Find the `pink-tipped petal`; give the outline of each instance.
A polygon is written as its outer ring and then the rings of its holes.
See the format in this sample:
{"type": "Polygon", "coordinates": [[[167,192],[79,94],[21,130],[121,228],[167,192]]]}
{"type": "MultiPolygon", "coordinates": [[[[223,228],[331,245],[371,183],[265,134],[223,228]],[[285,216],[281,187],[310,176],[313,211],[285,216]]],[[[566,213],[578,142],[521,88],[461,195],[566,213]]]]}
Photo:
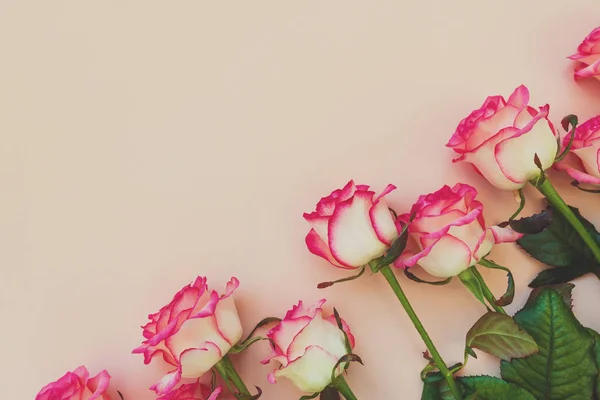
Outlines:
{"type": "Polygon", "coordinates": [[[159,382],[149,388],[152,390],[159,396],[164,395],[172,391],[177,384],[181,381],[181,371],[179,367],[177,370],[172,371],[161,378],[159,382]]]}
{"type": "Polygon", "coordinates": [[[530,96],[528,88],[524,85],[520,85],[511,95],[508,100],[507,103],[517,108],[520,108],[528,104],[530,96]]]}
{"type": "Polygon", "coordinates": [[[440,278],[446,278],[458,275],[458,274],[471,266],[474,262],[473,255],[470,249],[462,240],[450,235],[446,235],[441,238],[432,246],[428,249],[427,254],[418,260],[419,265],[431,275],[440,278]]]}
{"type": "Polygon", "coordinates": [[[102,395],[106,392],[109,386],[111,378],[110,374],[106,370],[102,370],[99,374],[92,378],[88,382],[88,388],[92,391],[92,395],[87,399],[90,400],[102,399],[102,395]]]}
{"type": "Polygon", "coordinates": [[[523,237],[523,234],[517,232],[507,227],[503,228],[498,226],[492,226],[488,228],[492,233],[494,239],[494,243],[498,243],[513,242],[523,237]]]}
{"type": "Polygon", "coordinates": [[[399,232],[386,202],[384,198],[387,194],[396,189],[395,185],[388,185],[384,191],[375,199],[374,203],[369,212],[371,223],[379,240],[389,246],[398,236],[399,232]]]}
{"type": "Polygon", "coordinates": [[[323,240],[316,232],[314,229],[311,229],[305,240],[307,247],[311,253],[316,255],[328,261],[332,264],[340,268],[349,269],[355,269],[355,267],[349,267],[337,262],[331,253],[327,244],[323,240]]]}
{"type": "Polygon", "coordinates": [[[387,245],[379,240],[373,227],[370,222],[369,211],[373,204],[373,192],[365,192],[359,191],[350,199],[337,205],[335,212],[330,219],[328,235],[329,241],[329,247],[333,256],[337,260],[344,265],[356,267],[365,265],[372,260],[382,255],[387,249],[387,245]]]}

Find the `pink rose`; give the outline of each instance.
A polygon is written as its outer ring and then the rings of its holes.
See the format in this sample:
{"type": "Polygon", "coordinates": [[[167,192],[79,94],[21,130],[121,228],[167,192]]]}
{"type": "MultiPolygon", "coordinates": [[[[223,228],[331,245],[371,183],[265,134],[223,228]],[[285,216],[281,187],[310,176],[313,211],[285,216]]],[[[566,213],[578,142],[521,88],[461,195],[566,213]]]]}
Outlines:
{"type": "Polygon", "coordinates": [[[472,112],[469,116],[462,120],[447,145],[460,155],[454,162],[463,161],[471,163],[477,171],[493,185],[500,189],[515,190],[525,186],[528,182],[541,174],[534,161],[536,153],[544,170],[553,165],[557,150],[556,134],[553,126],[548,119],[549,106],[545,105],[538,111],[528,105],[529,99],[529,90],[524,86],[519,86],[506,102],[502,96],[489,96],[481,108],[472,112]]]}
{"type": "Polygon", "coordinates": [[[417,202],[413,206],[410,213],[399,216],[399,221],[404,224],[409,223],[408,231],[418,246],[417,251],[406,250],[395,262],[395,266],[405,268],[418,264],[430,274],[437,277],[444,278],[454,276],[474,265],[483,257],[489,253],[495,243],[515,241],[522,236],[511,229],[496,226],[486,227],[483,215],[483,205],[475,199],[477,192],[475,188],[465,184],[458,183],[452,188],[446,185],[434,193],[420,196],[417,202]],[[408,223],[412,214],[414,220],[408,223]]]}
{"type": "Polygon", "coordinates": [[[304,218],[313,227],[306,238],[306,243],[310,252],[327,260],[334,265],[341,268],[352,269],[365,265],[374,259],[384,254],[399,233],[384,197],[396,188],[392,185],[388,185],[384,191],[378,196],[365,185],[356,185],[351,180],[344,188],[333,191],[330,195],[321,199],[317,205],[315,212],[304,214],[304,218]]]}
{"type": "MultiPolygon", "coordinates": [[[[276,383],[276,378],[285,377],[289,379],[302,391],[308,393],[315,393],[320,392],[331,383],[332,371],[339,359],[348,353],[345,344],[344,331],[352,349],[356,343],[346,323],[342,321],[344,332],[340,330],[333,314],[325,319],[322,314],[322,307],[326,300],[321,300],[315,305],[306,309],[301,301],[285,314],[285,318],[276,326],[269,331],[267,336],[271,341],[273,349],[273,354],[261,362],[265,364],[272,360],[279,362],[282,366],[269,375],[269,382],[276,383]]],[[[339,365],[336,371],[336,377],[342,372],[344,365],[339,365]]]]}
{"type": "Polygon", "coordinates": [[[72,372],[68,372],[62,377],[56,381],[45,386],[36,396],[34,400],[110,400],[109,394],[105,393],[109,385],[111,377],[106,370],[102,370],[99,374],[92,378],[89,377],[89,373],[85,366],[81,366],[72,372]]]}
{"type": "Polygon", "coordinates": [[[211,392],[210,388],[197,382],[188,384],[182,385],[175,390],[165,395],[158,398],[157,400],[216,400],[219,395],[222,391],[222,389],[219,385],[215,390],[211,392]]]}
{"type": "MultiPolygon", "coordinates": [[[[575,134],[571,147],[570,154],[555,165],[557,169],[564,170],[573,178],[581,183],[600,185],[600,116],[597,116],[576,127],[575,134]]],[[[563,146],[565,149],[571,139],[571,132],[563,138],[563,146]]]]}
{"type": "Polygon", "coordinates": [[[590,33],[578,47],[577,53],[569,57],[572,60],[578,61],[578,66],[576,67],[574,75],[576,79],[591,77],[595,77],[600,80],[600,25],[590,33]]]}
{"type": "Polygon", "coordinates": [[[227,284],[225,294],[220,296],[216,291],[209,291],[206,278],[198,277],[193,284],[187,285],[176,294],[171,302],[156,313],[149,315],[150,322],[143,327],[143,334],[146,339],[141,346],[133,350],[133,353],[144,353],[144,364],[149,364],[153,357],[159,355],[166,362],[177,368],[165,376],[150,388],[160,395],[168,394],[183,378],[198,378],[207,372],[238,342],[242,335],[242,328],[233,299],[231,295],[239,285],[239,281],[233,277],[227,284]]]}

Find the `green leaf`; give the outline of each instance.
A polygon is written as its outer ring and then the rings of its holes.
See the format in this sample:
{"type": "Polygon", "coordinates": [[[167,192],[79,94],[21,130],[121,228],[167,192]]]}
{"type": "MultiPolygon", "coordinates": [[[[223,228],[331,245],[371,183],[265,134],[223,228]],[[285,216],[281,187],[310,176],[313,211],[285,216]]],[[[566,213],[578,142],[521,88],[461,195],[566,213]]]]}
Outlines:
{"type": "Polygon", "coordinates": [[[503,379],[525,389],[534,395],[536,399],[551,400],[591,400],[593,392],[593,386],[598,373],[591,350],[594,340],[584,327],[576,320],[569,307],[565,303],[561,294],[551,288],[543,288],[514,317],[514,320],[533,337],[539,348],[538,353],[522,358],[501,362],[501,372],[503,379]]]}
{"type": "MultiPolygon", "coordinates": [[[[580,236],[564,217],[550,206],[546,210],[539,214],[511,223],[511,227],[526,234],[516,242],[534,258],[553,267],[569,267],[558,271],[549,270],[542,273],[530,285],[535,286],[562,283],[590,272],[600,271],[600,268],[589,248],[583,241],[580,236]],[[549,218],[550,223],[537,233],[526,233],[534,232],[541,226],[545,225],[549,218]]],[[[586,229],[596,241],[600,243],[600,235],[592,224],[583,217],[576,208],[571,207],[572,211],[580,220],[586,229]]]]}
{"type": "MultiPolygon", "coordinates": [[[[594,260],[593,256],[588,248],[575,230],[561,214],[555,211],[550,207],[541,214],[550,213],[551,217],[549,225],[539,233],[531,234],[525,234],[525,236],[516,242],[533,257],[540,261],[552,266],[558,267],[569,266],[576,262],[580,262],[582,254],[585,259],[594,260]]],[[[581,221],[593,237],[597,238],[598,234],[591,223],[583,218],[576,208],[571,207],[572,210],[581,221]]]]}
{"type": "Polygon", "coordinates": [[[495,301],[495,305],[500,306],[506,306],[511,304],[514,298],[515,288],[514,278],[511,271],[507,268],[497,264],[490,260],[483,258],[478,264],[486,268],[495,269],[501,270],[507,273],[507,279],[508,283],[506,292],[498,299],[495,301]]]}
{"type": "Polygon", "coordinates": [[[466,288],[483,304],[489,309],[485,301],[484,297],[483,290],[479,281],[472,272],[471,268],[465,270],[461,272],[458,276],[461,281],[466,288]]]}
{"type": "MultiPolygon", "coordinates": [[[[592,350],[596,365],[600,372],[600,334],[592,329],[588,328],[587,330],[589,334],[593,337],[594,341],[594,345],[592,350]]],[[[594,395],[595,393],[594,399],[598,399],[600,396],[600,373],[596,378],[594,390],[594,395]]]]}
{"type": "Polygon", "coordinates": [[[453,277],[449,277],[443,280],[435,281],[428,281],[420,278],[410,272],[408,268],[404,268],[403,270],[406,277],[415,282],[420,283],[439,286],[441,285],[445,285],[451,282],[452,278],[453,277]]]}
{"type": "Polygon", "coordinates": [[[513,358],[518,358],[530,355],[538,351],[538,348],[533,338],[526,332],[520,328],[510,316],[495,312],[488,312],[479,319],[468,332],[466,336],[466,346],[472,348],[477,348],[485,352],[507,361],[513,358]]]}
{"type": "Polygon", "coordinates": [[[465,391],[465,395],[472,399],[483,400],[535,400],[534,396],[526,390],[516,385],[506,382],[499,378],[488,376],[467,376],[469,377],[459,378],[465,391]]]}
{"type": "Polygon", "coordinates": [[[254,343],[261,340],[266,340],[262,337],[252,337],[256,331],[258,329],[268,324],[275,322],[280,322],[281,320],[280,318],[272,317],[267,317],[262,320],[257,324],[246,338],[242,341],[233,346],[230,350],[229,353],[233,354],[237,354],[241,352],[254,343]]]}
{"type": "MultiPolygon", "coordinates": [[[[456,400],[450,389],[447,383],[443,377],[440,372],[434,372],[427,375],[426,379],[424,381],[424,385],[422,393],[421,400],[456,400]]],[[[460,381],[456,380],[456,383],[459,390],[462,394],[462,388],[460,384],[460,381]]]]}
{"type": "Polygon", "coordinates": [[[361,364],[361,365],[365,365],[364,364],[362,360],[358,355],[354,354],[347,354],[338,359],[332,370],[331,377],[331,379],[332,383],[335,379],[337,374],[337,369],[341,364],[345,364],[344,369],[346,369],[348,364],[351,362],[357,362],[361,364]]]}
{"type": "Polygon", "coordinates": [[[336,388],[329,386],[327,386],[320,394],[320,400],[341,400],[341,396],[339,392],[336,388]]]}
{"type": "Polygon", "coordinates": [[[319,396],[320,393],[315,393],[311,395],[305,395],[299,398],[301,399],[298,400],[308,400],[313,399],[319,396]]]}
{"type": "Polygon", "coordinates": [[[570,283],[563,283],[565,284],[553,285],[544,287],[536,288],[532,290],[528,299],[525,306],[528,306],[535,301],[535,300],[544,289],[548,288],[553,290],[557,292],[561,297],[566,305],[570,308],[572,308],[572,291],[575,285],[570,283]]]}
{"type": "Polygon", "coordinates": [[[408,230],[406,225],[400,234],[400,236],[394,241],[385,255],[379,259],[377,269],[391,264],[401,255],[405,248],[408,240],[408,230]]]}
{"type": "Polygon", "coordinates": [[[510,227],[517,232],[525,234],[536,234],[541,232],[549,226],[552,221],[553,213],[553,209],[547,208],[547,209],[537,214],[527,217],[515,220],[509,222],[510,227]]]}
{"type": "Polygon", "coordinates": [[[529,287],[534,288],[551,285],[555,285],[568,282],[593,271],[589,268],[590,263],[578,263],[563,267],[559,267],[549,268],[542,271],[528,284],[529,287]]]}

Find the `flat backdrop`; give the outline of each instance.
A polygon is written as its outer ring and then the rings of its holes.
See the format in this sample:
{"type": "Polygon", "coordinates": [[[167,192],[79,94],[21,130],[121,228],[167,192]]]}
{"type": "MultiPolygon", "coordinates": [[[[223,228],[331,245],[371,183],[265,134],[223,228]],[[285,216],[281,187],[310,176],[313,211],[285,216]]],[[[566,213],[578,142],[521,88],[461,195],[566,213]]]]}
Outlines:
{"type": "MultiPolygon", "coordinates": [[[[465,166],[451,165],[451,151],[443,147],[459,121],[491,94],[509,95],[521,82],[531,88],[533,105],[551,104],[551,118],[556,124],[569,112],[586,119],[600,113],[600,81],[572,82],[569,54],[600,21],[598,0],[404,1],[49,1],[3,0],[0,4],[0,302],[2,357],[0,364],[0,399],[31,400],[42,386],[83,363],[94,373],[105,367],[113,375],[112,394],[119,388],[128,400],[155,400],[148,388],[168,369],[158,361],[149,367],[129,352],[142,341],[140,326],[180,288],[200,274],[208,276],[213,287],[221,290],[231,275],[242,281],[236,297],[246,332],[262,317],[281,315],[300,299],[310,302],[326,297],[352,325],[365,366],[353,365],[347,378],[361,400],[419,399],[422,343],[380,275],[323,290],[315,289],[318,282],[343,277],[343,273],[308,253],[303,242],[309,227],[301,217],[322,197],[351,178],[379,189],[392,182],[400,188],[389,197],[396,211],[406,211],[418,195],[461,180],[479,188],[489,223],[500,223],[517,207],[510,192],[497,192],[465,166]]],[[[485,311],[458,282],[442,287],[424,286],[402,279],[409,296],[448,363],[461,361],[466,330],[485,311]]],[[[264,342],[233,359],[247,383],[262,386],[265,400],[297,399],[301,394],[286,382],[270,386],[265,377],[272,367],[257,363],[270,351],[264,342]]],[[[495,247],[492,259],[513,268],[519,287],[511,312],[522,306],[528,294],[527,284],[542,268],[510,243],[495,247]]],[[[575,281],[575,310],[586,325],[599,330],[600,280],[586,278],[575,281]]],[[[600,224],[599,196],[579,194],[562,175],[554,174],[566,199],[579,205],[591,220],[600,224]]],[[[496,361],[483,355],[469,363],[466,373],[498,373],[496,361]]],[[[484,272],[495,292],[503,292],[506,282],[501,272],[484,272]]],[[[528,214],[541,208],[539,196],[529,189],[528,214]]]]}

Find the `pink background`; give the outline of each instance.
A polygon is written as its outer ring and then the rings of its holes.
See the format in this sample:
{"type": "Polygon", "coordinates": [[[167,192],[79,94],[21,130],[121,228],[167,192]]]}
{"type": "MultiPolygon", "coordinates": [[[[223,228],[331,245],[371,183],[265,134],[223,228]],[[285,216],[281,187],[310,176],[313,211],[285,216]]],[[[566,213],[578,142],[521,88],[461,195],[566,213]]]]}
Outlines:
{"type": "MultiPolygon", "coordinates": [[[[105,367],[113,375],[112,394],[119,388],[128,400],[155,399],[147,389],[168,369],[158,361],[149,367],[129,352],[141,342],[140,324],[199,273],[220,290],[232,274],[242,280],[236,298],[246,331],[264,316],[280,316],[300,298],[310,302],[326,296],[352,326],[365,366],[352,366],[348,379],[360,399],[419,399],[422,343],[381,276],[372,276],[322,291],[315,288],[318,282],[339,278],[345,274],[308,253],[303,242],[309,226],[301,218],[322,197],[351,178],[379,189],[392,182],[400,188],[389,197],[396,211],[405,211],[419,195],[462,180],[479,188],[490,224],[504,220],[516,207],[509,192],[497,192],[465,166],[451,166],[451,152],[443,146],[460,120],[492,93],[507,95],[521,82],[530,86],[533,106],[550,103],[553,122],[572,112],[585,119],[600,113],[600,81],[572,82],[569,55],[600,20],[597,0],[419,1],[254,1],[250,2],[150,1],[43,1],[7,0],[0,2],[0,136],[0,266],[0,299],[2,351],[0,399],[31,400],[42,386],[83,363],[94,373],[105,367]]],[[[485,310],[456,282],[444,287],[422,286],[401,278],[406,290],[447,362],[461,361],[465,332],[485,310]]],[[[269,351],[266,342],[233,359],[246,381],[264,388],[264,399],[295,399],[301,396],[287,381],[274,386],[265,381],[271,367],[257,363],[269,351]]],[[[492,259],[513,268],[518,284],[516,300],[509,310],[520,308],[529,292],[526,285],[541,268],[512,244],[496,246],[492,259]]],[[[599,330],[600,281],[590,277],[576,281],[576,311],[585,324],[599,330]]],[[[598,225],[597,196],[578,193],[564,176],[554,175],[565,196],[598,225]]],[[[465,373],[498,373],[497,362],[484,355],[470,363],[465,373]]],[[[497,294],[506,287],[503,273],[483,272],[497,294]]],[[[529,189],[528,214],[540,208],[539,196],[529,189]]]]}

